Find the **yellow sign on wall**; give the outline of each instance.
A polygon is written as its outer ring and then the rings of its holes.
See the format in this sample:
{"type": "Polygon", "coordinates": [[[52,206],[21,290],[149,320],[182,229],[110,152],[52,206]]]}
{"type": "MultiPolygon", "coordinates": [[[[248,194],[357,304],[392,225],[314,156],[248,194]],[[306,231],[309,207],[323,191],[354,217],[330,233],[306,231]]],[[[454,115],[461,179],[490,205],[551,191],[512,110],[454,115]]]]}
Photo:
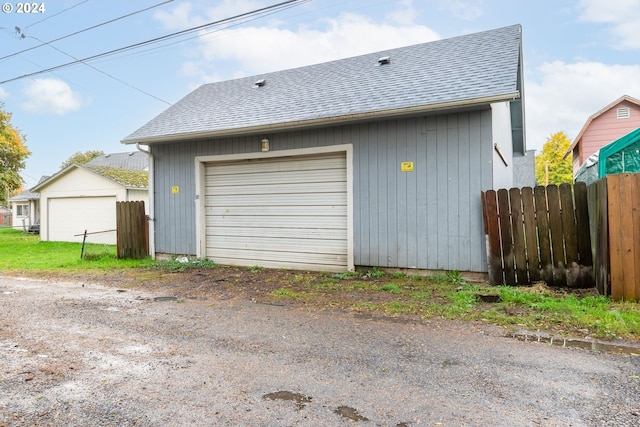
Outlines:
{"type": "Polygon", "coordinates": [[[402,162],[401,165],[401,171],[404,172],[410,172],[414,170],[414,163],[412,162],[402,162]]]}
{"type": "Polygon", "coordinates": [[[171,189],[171,193],[174,194],[178,194],[179,192],[179,186],[172,186],[171,189]]]}

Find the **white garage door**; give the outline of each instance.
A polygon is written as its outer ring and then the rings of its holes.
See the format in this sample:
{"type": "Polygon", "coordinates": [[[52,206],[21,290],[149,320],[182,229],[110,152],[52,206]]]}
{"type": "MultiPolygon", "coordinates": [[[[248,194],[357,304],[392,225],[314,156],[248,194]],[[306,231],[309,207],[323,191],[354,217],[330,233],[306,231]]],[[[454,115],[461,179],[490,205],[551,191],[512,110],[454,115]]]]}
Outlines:
{"type": "Polygon", "coordinates": [[[348,266],[347,245],[347,181],[346,156],[344,152],[312,156],[258,159],[205,164],[205,177],[206,257],[220,264],[316,270],[321,271],[345,271],[348,266]]]}
{"type": "MultiPolygon", "coordinates": [[[[111,230],[116,229],[116,197],[83,197],[81,198],[56,198],[48,199],[48,239],[52,241],[64,241],[81,242],[83,237],[74,235],[84,233],[85,229],[89,233],[111,230]]],[[[87,243],[116,244],[116,235],[115,231],[105,233],[92,234],[87,237],[87,243]]]]}

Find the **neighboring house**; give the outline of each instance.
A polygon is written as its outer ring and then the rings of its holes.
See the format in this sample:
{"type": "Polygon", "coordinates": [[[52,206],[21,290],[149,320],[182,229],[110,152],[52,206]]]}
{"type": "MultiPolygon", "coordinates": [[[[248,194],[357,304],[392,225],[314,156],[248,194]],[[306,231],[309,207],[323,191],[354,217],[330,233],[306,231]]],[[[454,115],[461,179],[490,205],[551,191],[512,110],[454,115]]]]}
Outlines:
{"type": "Polygon", "coordinates": [[[483,272],[487,271],[480,191],[513,186],[513,153],[525,154],[521,46],[521,26],[514,26],[283,71],[203,85],[124,139],[122,143],[147,145],[151,154],[152,234],[151,253],[156,256],[195,255],[222,264],[333,271],[339,271],[366,266],[483,272]]]}
{"type": "Polygon", "coordinates": [[[578,176],[578,169],[590,156],[597,152],[604,146],[637,128],[640,127],[640,100],[624,95],[591,116],[587,121],[563,157],[565,158],[572,153],[573,171],[574,177],[578,176]]]}
{"type": "MultiPolygon", "coordinates": [[[[12,207],[12,224],[13,228],[20,229],[27,232],[36,232],[39,230],[40,218],[40,205],[39,201],[40,197],[39,193],[33,192],[30,188],[8,199],[12,207]]],[[[50,177],[44,176],[39,180],[39,184],[50,177]]]]}
{"type": "Polygon", "coordinates": [[[141,152],[132,152],[103,155],[83,165],[70,165],[34,187],[32,191],[40,193],[41,218],[40,236],[42,241],[82,241],[84,231],[88,233],[87,241],[91,243],[116,244],[116,201],[144,201],[146,210],[148,203],[148,155],[141,152]]]}
{"type": "Polygon", "coordinates": [[[524,155],[514,152],[513,157],[513,187],[517,188],[528,187],[533,187],[536,185],[535,166],[535,150],[528,150],[524,155]]]}

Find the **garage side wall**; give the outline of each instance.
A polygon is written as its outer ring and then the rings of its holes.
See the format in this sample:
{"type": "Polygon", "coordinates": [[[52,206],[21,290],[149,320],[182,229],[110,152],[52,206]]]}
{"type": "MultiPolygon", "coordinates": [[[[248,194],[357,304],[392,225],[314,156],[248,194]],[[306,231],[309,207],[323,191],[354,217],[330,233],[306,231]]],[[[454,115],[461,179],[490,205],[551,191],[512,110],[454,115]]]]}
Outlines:
{"type": "Polygon", "coordinates": [[[479,192],[492,187],[492,127],[491,110],[403,119],[282,133],[210,140],[200,140],[150,145],[154,157],[155,241],[156,253],[195,255],[197,251],[195,202],[196,188],[194,165],[194,157],[260,152],[262,136],[269,137],[270,152],[274,151],[344,144],[353,144],[354,244],[354,265],[468,271],[486,271],[486,257],[479,192]],[[407,170],[407,162],[413,162],[413,170],[407,170]]]}

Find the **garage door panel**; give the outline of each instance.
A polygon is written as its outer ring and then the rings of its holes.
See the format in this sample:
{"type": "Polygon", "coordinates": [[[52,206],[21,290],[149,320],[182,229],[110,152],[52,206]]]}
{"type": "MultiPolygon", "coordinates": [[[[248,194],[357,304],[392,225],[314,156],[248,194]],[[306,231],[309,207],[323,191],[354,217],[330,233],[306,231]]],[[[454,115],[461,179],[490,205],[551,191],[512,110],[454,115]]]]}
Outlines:
{"type": "Polygon", "coordinates": [[[213,242],[220,237],[241,237],[264,238],[287,238],[293,236],[303,239],[318,239],[341,240],[345,240],[346,233],[346,229],[317,228],[313,229],[300,227],[296,229],[291,227],[271,228],[247,227],[209,227],[207,230],[207,242],[213,242]]]}
{"type": "Polygon", "coordinates": [[[327,255],[319,254],[314,257],[309,257],[308,254],[293,252],[280,252],[276,253],[270,252],[247,251],[237,250],[230,250],[223,256],[219,256],[213,261],[219,264],[232,265],[253,266],[257,265],[265,267],[274,268],[303,269],[326,271],[345,271],[344,266],[347,262],[347,255],[341,256],[327,255]]]}
{"type": "Polygon", "coordinates": [[[238,206],[236,207],[213,207],[205,209],[208,215],[220,217],[221,219],[226,216],[243,216],[254,215],[258,213],[262,216],[279,216],[283,214],[283,209],[288,211],[290,216],[341,216],[346,215],[347,206],[262,206],[258,207],[254,206],[238,206]]]}
{"type": "Polygon", "coordinates": [[[331,169],[330,170],[308,171],[297,174],[292,171],[288,171],[268,173],[263,174],[257,173],[230,175],[222,175],[205,180],[205,187],[211,187],[232,185],[253,185],[282,184],[290,182],[291,177],[295,176],[297,182],[320,183],[330,181],[342,181],[346,180],[346,171],[342,169],[337,170],[331,169]]]}
{"type": "Polygon", "coordinates": [[[223,187],[221,186],[210,186],[206,188],[206,194],[218,196],[229,195],[261,195],[269,192],[269,194],[282,194],[287,195],[312,193],[310,194],[329,193],[339,193],[345,190],[345,181],[336,181],[332,182],[308,183],[304,186],[300,186],[299,183],[287,183],[275,185],[237,185],[223,187]]]}
{"type": "Polygon", "coordinates": [[[328,193],[310,194],[306,193],[300,194],[278,194],[277,197],[273,194],[262,194],[247,196],[238,194],[221,196],[215,195],[207,198],[206,203],[206,207],[251,206],[259,207],[267,205],[276,206],[299,206],[303,205],[312,206],[316,205],[327,206],[338,203],[340,205],[347,206],[347,194],[344,192],[341,193],[328,193]]]}
{"type": "Polygon", "coordinates": [[[344,169],[344,156],[338,156],[332,155],[330,156],[321,156],[317,157],[312,160],[308,159],[303,162],[295,161],[294,157],[290,162],[283,159],[275,162],[266,162],[261,159],[227,163],[217,163],[213,166],[207,169],[207,175],[215,177],[227,175],[256,175],[255,169],[251,166],[256,164],[260,171],[259,174],[276,172],[305,171],[315,171],[327,169],[344,169]]]}
{"type": "Polygon", "coordinates": [[[301,238],[297,239],[293,238],[253,237],[229,236],[217,236],[207,243],[207,247],[214,249],[246,250],[276,252],[292,252],[314,254],[323,254],[346,255],[345,239],[337,240],[323,239],[301,238]]]}
{"type": "Polygon", "coordinates": [[[289,216],[273,216],[269,217],[268,226],[265,222],[265,216],[226,217],[222,226],[219,217],[207,216],[206,223],[206,228],[209,229],[216,227],[235,229],[241,229],[246,227],[272,229],[276,228],[307,229],[316,229],[320,230],[331,229],[337,229],[344,230],[345,236],[347,228],[345,223],[340,218],[329,216],[312,218],[308,216],[293,217],[289,216]]]}
{"type": "Polygon", "coordinates": [[[333,271],[345,271],[348,265],[348,249],[347,220],[348,208],[346,154],[342,152],[328,155],[299,157],[289,157],[206,164],[205,169],[205,199],[204,203],[206,256],[218,263],[236,265],[261,265],[266,267],[293,268],[333,271]]]}
{"type": "Polygon", "coordinates": [[[114,231],[116,227],[116,197],[79,197],[75,198],[48,198],[48,240],[53,241],[81,242],[84,238],[76,235],[83,234],[85,230],[89,233],[98,233],[89,235],[87,242],[94,243],[115,244],[116,235],[114,231]]]}

